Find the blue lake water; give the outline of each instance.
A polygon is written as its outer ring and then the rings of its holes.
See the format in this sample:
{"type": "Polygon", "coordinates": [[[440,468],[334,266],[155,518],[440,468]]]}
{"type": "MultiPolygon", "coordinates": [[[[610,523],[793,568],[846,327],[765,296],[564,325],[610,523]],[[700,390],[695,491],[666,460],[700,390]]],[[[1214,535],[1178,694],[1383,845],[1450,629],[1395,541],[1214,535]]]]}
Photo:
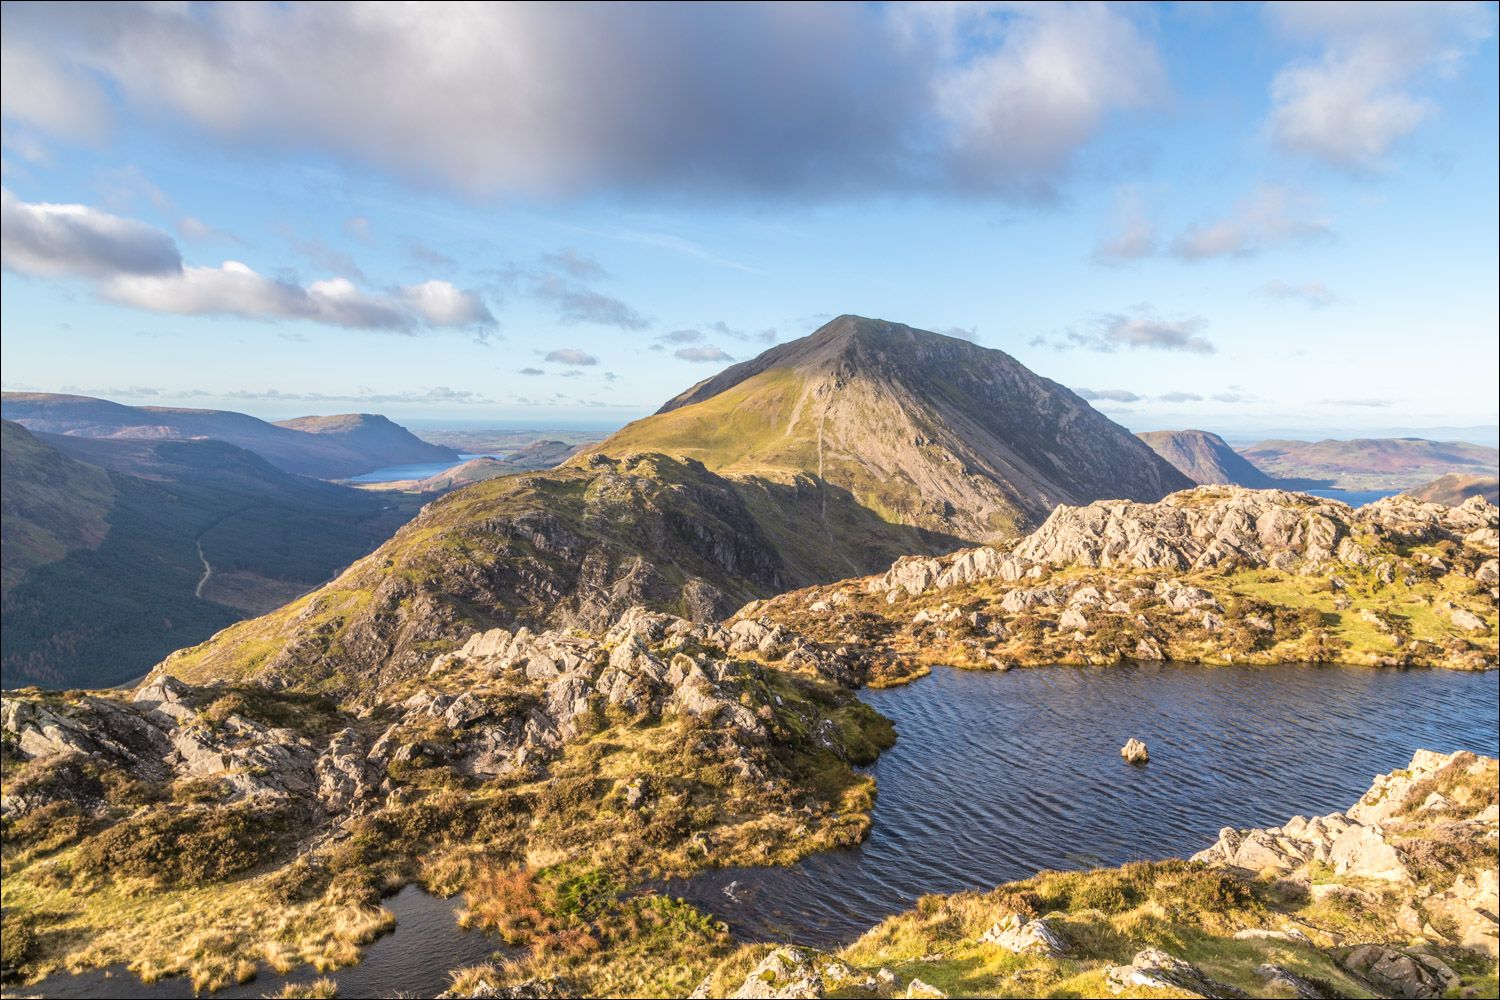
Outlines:
{"type": "MultiPolygon", "coordinates": [[[[359,476],[352,477],[347,481],[357,483],[377,483],[416,479],[425,479],[439,474],[463,462],[486,456],[471,454],[460,454],[456,460],[450,462],[422,463],[384,467],[359,476]]],[[[493,457],[501,457],[506,453],[501,453],[493,457]]]]}
{"type": "Polygon", "coordinates": [[[1398,495],[1405,491],[1400,489],[1392,490],[1367,490],[1309,489],[1298,491],[1321,497],[1341,501],[1357,508],[1374,502],[1385,497],[1398,495]]]}
{"type": "MultiPolygon", "coordinates": [[[[1500,674],[1301,665],[1212,668],[1181,664],[1100,667],[1043,667],[987,674],[942,668],[910,685],[860,695],[895,722],[899,741],[869,769],[880,789],[868,840],[856,848],[816,855],[790,868],[723,868],[663,886],[724,920],[738,938],[834,945],[851,940],[886,916],[911,908],[920,895],[989,887],[1045,869],[1072,869],[1191,854],[1214,843],[1219,828],[1279,825],[1291,816],[1344,811],[1368,788],[1374,775],[1404,766],[1417,748],[1500,753],[1500,674]],[[1118,750],[1131,736],[1146,741],[1152,760],[1140,766],[1125,764],[1118,750]]],[[[334,974],[343,996],[432,995],[443,987],[447,970],[483,960],[500,942],[456,928],[448,902],[409,888],[388,903],[397,915],[396,931],[372,945],[360,965],[334,974]]],[[[19,993],[55,997],[186,997],[192,988],[180,979],[146,986],[120,969],[48,980],[19,993]]],[[[259,996],[279,990],[281,981],[267,973],[254,983],[218,994],[226,997],[259,996]]],[[[293,980],[317,978],[304,969],[293,980]]]]}

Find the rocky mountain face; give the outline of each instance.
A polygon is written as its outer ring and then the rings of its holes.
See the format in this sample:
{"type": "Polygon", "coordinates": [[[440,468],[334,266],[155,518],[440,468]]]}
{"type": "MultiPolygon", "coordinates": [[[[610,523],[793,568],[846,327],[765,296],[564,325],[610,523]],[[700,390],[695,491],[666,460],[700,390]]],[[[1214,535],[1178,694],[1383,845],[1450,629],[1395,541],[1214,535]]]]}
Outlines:
{"type": "Polygon", "coordinates": [[[774,479],[805,474],[844,492],[891,523],[919,526],[954,538],[981,541],[1012,536],[1040,522],[1059,503],[1078,504],[1109,496],[1152,501],[1191,483],[1137,439],[1061,385],[1038,376],[1002,352],[895,323],[843,315],[806,338],[775,347],[752,360],[731,367],[666,403],[657,414],[633,423],[592,449],[600,455],[647,449],[690,456],[725,476],[750,475],[774,479]]]}
{"type": "Polygon", "coordinates": [[[1464,442],[1440,442],[1416,438],[1384,439],[1327,440],[1316,442],[1269,440],[1241,450],[1242,456],[1279,482],[1284,488],[1393,489],[1418,487],[1435,478],[1451,473],[1494,478],[1500,461],[1500,450],[1464,442]]]}
{"type": "Polygon", "coordinates": [[[261,613],[305,592],[391,534],[407,515],[386,501],[344,487],[285,473],[248,451],[220,441],[97,439],[32,434],[16,423],[4,423],[4,612],[0,635],[6,685],[101,686],[139,676],[168,652],[201,640],[249,613],[261,613]]]}
{"type": "Polygon", "coordinates": [[[84,438],[117,438],[150,440],[210,438],[250,450],[283,471],[319,478],[345,478],[395,464],[457,460],[457,453],[446,447],[428,444],[383,417],[365,414],[300,418],[283,426],[231,411],[127,406],[91,397],[57,394],[11,392],[0,397],[0,413],[33,431],[84,438]]]}
{"type": "Polygon", "coordinates": [[[1136,435],[1154,451],[1195,483],[1202,485],[1233,485],[1257,489],[1275,488],[1277,483],[1236,452],[1219,435],[1199,430],[1145,432],[1136,435]]]}
{"type": "Polygon", "coordinates": [[[1500,503],[1500,478],[1454,474],[1449,474],[1414,489],[1406,491],[1402,496],[1427,503],[1434,503],[1456,506],[1460,505],[1473,496],[1478,496],[1492,504],[1500,503]]]}

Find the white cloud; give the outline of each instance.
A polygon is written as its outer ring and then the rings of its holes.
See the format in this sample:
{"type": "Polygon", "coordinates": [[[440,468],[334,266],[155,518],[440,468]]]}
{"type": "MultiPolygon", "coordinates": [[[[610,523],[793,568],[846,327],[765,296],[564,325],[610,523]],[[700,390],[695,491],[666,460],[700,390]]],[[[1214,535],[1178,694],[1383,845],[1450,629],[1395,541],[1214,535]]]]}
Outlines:
{"type": "Polygon", "coordinates": [[[362,294],[350,280],[339,278],[314,282],[305,287],[261,275],[239,261],[226,261],[220,268],[185,266],[179,273],[164,275],[118,275],[101,282],[97,289],[101,297],[116,303],[154,311],[187,315],[235,315],[251,319],[303,319],[345,327],[407,331],[413,325],[410,318],[393,300],[362,294]]]}
{"type": "Polygon", "coordinates": [[[1146,398],[1129,390],[1117,389],[1094,390],[1082,387],[1074,387],[1073,391],[1081,398],[1088,401],[1109,401],[1125,403],[1136,402],[1146,398]]]}
{"type": "Polygon", "coordinates": [[[546,354],[544,361],[577,366],[591,366],[599,364],[597,358],[580,349],[556,349],[546,354]]]}
{"type": "MultiPolygon", "coordinates": [[[[1095,317],[1082,328],[1069,329],[1056,339],[1037,336],[1030,341],[1029,346],[1051,347],[1059,351],[1080,348],[1111,353],[1121,347],[1176,351],[1207,354],[1216,352],[1215,346],[1200,334],[1208,326],[1206,318],[1195,316],[1169,320],[1159,316],[1147,305],[1143,304],[1132,309],[1132,314],[1106,314],[1095,317]]],[[[1100,395],[1100,399],[1116,397],[1100,395]]]]}
{"type": "Polygon", "coordinates": [[[1273,142],[1288,151],[1308,155],[1339,166],[1368,169],[1380,167],[1393,146],[1438,110],[1435,102],[1421,90],[1431,78],[1451,75],[1469,53],[1493,33],[1494,13],[1487,3],[1395,2],[1370,4],[1297,2],[1270,4],[1272,20],[1288,35],[1323,45],[1318,58],[1289,64],[1276,75],[1271,86],[1273,106],[1268,125],[1273,142]]]}
{"type": "Polygon", "coordinates": [[[1204,397],[1200,394],[1179,390],[1165,393],[1156,397],[1159,401],[1172,403],[1193,402],[1198,402],[1202,401],[1204,397]]]}
{"type": "Polygon", "coordinates": [[[315,149],[342,160],[366,163],[418,182],[436,182],[475,194],[562,195],[594,190],[646,192],[676,198],[740,194],[754,197],[834,199],[917,192],[1042,198],[1112,114],[1148,106],[1162,97],[1167,85],[1155,48],[1130,19],[1130,9],[1101,4],[854,5],[850,4],[736,5],[716,8],[710,17],[690,5],[461,5],[291,4],[23,5],[6,11],[5,114],[28,128],[71,137],[102,135],[121,100],[167,128],[189,128],[231,144],[315,149]]]}
{"type": "Polygon", "coordinates": [[[698,363],[731,362],[736,360],[717,346],[705,345],[707,346],[682,348],[674,352],[674,356],[682,360],[698,363]]]}
{"type": "Polygon", "coordinates": [[[420,284],[405,286],[400,290],[400,300],[407,308],[433,326],[463,327],[470,326],[494,326],[495,318],[479,295],[473,291],[460,289],[446,281],[433,279],[420,284]]]}
{"type": "Polygon", "coordinates": [[[25,203],[7,189],[0,189],[0,258],[7,269],[37,276],[100,278],[119,274],[158,275],[179,272],[183,263],[173,238],[155,227],[78,204],[25,203]]]}
{"type": "Polygon", "coordinates": [[[1258,294],[1265,297],[1283,299],[1299,299],[1315,307],[1323,307],[1338,301],[1338,296],[1322,282],[1310,281],[1293,285],[1279,279],[1275,279],[1265,283],[1256,290],[1258,294]]]}
{"type": "Polygon", "coordinates": [[[1307,198],[1280,187],[1265,185],[1239,202],[1228,216],[1214,223],[1189,226],[1173,243],[1172,254],[1186,260],[1200,260],[1220,256],[1249,256],[1297,242],[1324,236],[1329,230],[1329,220],[1318,216],[1315,205],[1307,198]]]}
{"type": "Polygon", "coordinates": [[[1119,193],[1112,221],[1112,233],[1101,239],[1094,253],[1094,259],[1099,263],[1117,264],[1148,257],[1156,252],[1157,237],[1156,226],[1138,189],[1132,185],[1119,193]]]}

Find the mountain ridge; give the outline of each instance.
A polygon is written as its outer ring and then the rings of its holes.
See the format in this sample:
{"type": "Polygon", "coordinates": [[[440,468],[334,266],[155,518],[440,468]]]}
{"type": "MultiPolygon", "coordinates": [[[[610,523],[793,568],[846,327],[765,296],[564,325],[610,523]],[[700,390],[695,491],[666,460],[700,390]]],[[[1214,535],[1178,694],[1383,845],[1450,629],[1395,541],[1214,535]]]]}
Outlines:
{"type": "Polygon", "coordinates": [[[1203,430],[1188,429],[1179,431],[1142,432],[1135,435],[1194,482],[1200,485],[1234,485],[1258,489],[1277,488],[1277,482],[1235,451],[1219,435],[1203,430]]]}
{"type": "Polygon", "coordinates": [[[458,461],[458,453],[447,447],[425,443],[383,416],[368,414],[304,417],[278,425],[237,411],[125,405],[94,397],[64,394],[6,392],[0,398],[2,416],[34,431],[75,437],[147,440],[212,438],[254,452],[283,471],[320,478],[346,478],[385,466],[423,461],[458,461]]]}

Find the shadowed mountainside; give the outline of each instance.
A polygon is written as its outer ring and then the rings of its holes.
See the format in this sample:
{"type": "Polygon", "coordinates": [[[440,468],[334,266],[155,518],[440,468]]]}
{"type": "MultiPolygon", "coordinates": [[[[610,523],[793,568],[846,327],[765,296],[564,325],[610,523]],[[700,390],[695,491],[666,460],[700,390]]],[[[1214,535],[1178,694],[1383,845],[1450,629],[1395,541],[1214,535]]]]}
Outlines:
{"type": "Polygon", "coordinates": [[[1219,436],[1210,432],[1192,429],[1180,431],[1160,431],[1137,433],[1138,437],[1175,468],[1199,485],[1234,485],[1257,489],[1276,488],[1277,482],[1236,452],[1219,436]]]}
{"type": "Polygon", "coordinates": [[[248,451],[214,440],[95,440],[31,434],[19,424],[4,422],[4,523],[3,660],[6,685],[109,685],[139,675],[171,650],[202,639],[249,613],[263,613],[308,590],[389,535],[406,515],[380,497],[282,472],[248,451]]]}
{"type": "Polygon", "coordinates": [[[212,438],[251,451],[283,471],[320,478],[341,478],[357,475],[388,465],[457,460],[457,453],[446,447],[424,442],[382,416],[363,414],[300,418],[277,425],[234,411],[128,406],[93,397],[40,393],[5,393],[0,399],[2,415],[34,432],[89,438],[111,438],[159,440],[212,438]]]}

